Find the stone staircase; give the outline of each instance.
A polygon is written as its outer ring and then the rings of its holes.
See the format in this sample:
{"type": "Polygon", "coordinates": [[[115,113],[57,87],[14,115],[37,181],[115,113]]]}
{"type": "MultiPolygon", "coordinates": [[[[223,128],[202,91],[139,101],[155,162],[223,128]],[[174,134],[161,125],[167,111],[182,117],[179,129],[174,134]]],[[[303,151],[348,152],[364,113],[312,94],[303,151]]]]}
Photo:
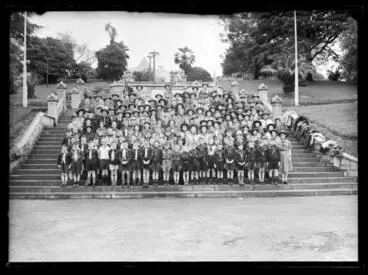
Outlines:
{"type": "Polygon", "coordinates": [[[45,129],[27,161],[9,177],[10,199],[56,199],[79,198],[145,198],[168,197],[202,197],[231,198],[254,197],[289,196],[348,195],[357,195],[357,178],[344,176],[345,172],[326,163],[322,162],[311,153],[305,150],[301,142],[291,135],[287,138],[292,142],[293,147],[292,156],[294,171],[289,174],[288,184],[272,185],[268,184],[262,185],[258,184],[241,186],[237,185],[225,185],[167,186],[160,186],[144,189],[139,186],[133,186],[128,189],[126,188],[106,186],[86,187],[82,186],[78,188],[68,187],[60,188],[60,172],[56,165],[57,154],[60,150],[61,143],[66,131],[67,124],[71,121],[72,111],[68,110],[61,116],[57,127],[50,129],[45,129]]]}

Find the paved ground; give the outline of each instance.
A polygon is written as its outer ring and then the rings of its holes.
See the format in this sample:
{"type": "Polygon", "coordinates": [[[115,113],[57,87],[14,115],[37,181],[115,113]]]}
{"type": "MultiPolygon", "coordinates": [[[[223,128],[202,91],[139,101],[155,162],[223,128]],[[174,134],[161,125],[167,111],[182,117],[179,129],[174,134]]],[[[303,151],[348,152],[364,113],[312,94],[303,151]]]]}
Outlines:
{"type": "Polygon", "coordinates": [[[332,196],[330,197],[302,197],[231,199],[166,199],[122,200],[64,200],[58,201],[10,200],[10,261],[172,261],[357,261],[357,196],[332,196]]]}

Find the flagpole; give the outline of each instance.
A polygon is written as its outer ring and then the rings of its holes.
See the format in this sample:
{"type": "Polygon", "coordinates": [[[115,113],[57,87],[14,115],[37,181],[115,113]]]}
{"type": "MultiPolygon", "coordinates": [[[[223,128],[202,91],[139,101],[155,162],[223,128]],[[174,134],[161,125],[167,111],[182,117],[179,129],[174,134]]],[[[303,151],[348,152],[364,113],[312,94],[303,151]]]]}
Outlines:
{"type": "Polygon", "coordinates": [[[295,41],[295,106],[299,106],[299,97],[298,80],[298,57],[297,40],[297,27],[296,14],[296,10],[294,10],[294,23],[295,41]]]}
{"type": "Polygon", "coordinates": [[[26,47],[27,25],[27,14],[25,10],[24,17],[24,47],[23,66],[23,107],[26,108],[27,108],[27,78],[26,55],[26,47]]]}

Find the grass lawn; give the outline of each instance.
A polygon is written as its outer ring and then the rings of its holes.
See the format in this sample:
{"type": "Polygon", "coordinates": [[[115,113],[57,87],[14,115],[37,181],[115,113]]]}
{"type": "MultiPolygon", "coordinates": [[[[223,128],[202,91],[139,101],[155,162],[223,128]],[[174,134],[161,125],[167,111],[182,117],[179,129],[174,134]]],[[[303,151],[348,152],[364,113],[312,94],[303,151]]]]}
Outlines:
{"type": "MultiPolygon", "coordinates": [[[[342,82],[338,82],[323,80],[325,81],[316,81],[311,83],[306,87],[299,87],[299,97],[300,105],[309,104],[331,103],[345,101],[352,101],[357,99],[357,86],[349,83],[342,82]]],[[[239,81],[240,89],[244,89],[250,93],[256,92],[259,84],[263,83],[269,87],[269,98],[276,94],[280,95],[284,100],[284,106],[290,106],[294,105],[294,94],[286,95],[284,94],[282,89],[283,85],[281,81],[268,79],[263,79],[259,80],[243,80],[239,81]]],[[[221,80],[217,82],[226,90],[231,89],[231,80],[221,80]]]]}
{"type": "Polygon", "coordinates": [[[358,121],[357,116],[357,102],[352,103],[329,104],[294,107],[286,107],[285,110],[294,110],[300,115],[308,117],[316,128],[329,139],[338,141],[346,152],[356,157],[358,156],[358,140],[357,125],[358,121]]]}

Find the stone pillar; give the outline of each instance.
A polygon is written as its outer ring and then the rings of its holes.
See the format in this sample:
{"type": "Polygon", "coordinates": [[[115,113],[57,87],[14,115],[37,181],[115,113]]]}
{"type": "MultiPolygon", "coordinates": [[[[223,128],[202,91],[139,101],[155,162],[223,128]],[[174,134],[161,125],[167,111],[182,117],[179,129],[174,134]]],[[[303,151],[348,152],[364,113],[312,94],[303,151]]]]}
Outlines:
{"type": "Polygon", "coordinates": [[[278,118],[280,118],[282,113],[282,105],[283,101],[278,95],[274,95],[276,96],[272,97],[271,103],[272,107],[272,113],[273,119],[278,118]]]}
{"type": "Polygon", "coordinates": [[[66,101],[67,99],[67,85],[61,81],[56,87],[57,91],[57,94],[59,98],[59,100],[63,100],[63,111],[65,112],[67,109],[66,101]]]}
{"type": "Polygon", "coordinates": [[[73,90],[71,92],[71,108],[74,109],[78,109],[80,105],[81,101],[81,98],[80,91],[75,88],[73,88],[73,90]]]}
{"type": "Polygon", "coordinates": [[[235,79],[231,84],[232,90],[232,94],[236,100],[239,100],[239,81],[238,83],[235,79]]]}
{"type": "Polygon", "coordinates": [[[81,99],[82,102],[84,99],[84,93],[85,87],[83,79],[79,78],[76,82],[76,86],[78,91],[79,91],[81,99]]]}
{"type": "Polygon", "coordinates": [[[263,102],[269,102],[268,99],[268,93],[269,89],[268,88],[265,84],[261,83],[258,87],[258,94],[260,98],[262,101],[263,102]]]}
{"type": "Polygon", "coordinates": [[[53,92],[48,95],[47,100],[48,110],[47,115],[51,117],[55,118],[55,123],[58,123],[58,104],[59,98],[55,91],[53,92]]]}

